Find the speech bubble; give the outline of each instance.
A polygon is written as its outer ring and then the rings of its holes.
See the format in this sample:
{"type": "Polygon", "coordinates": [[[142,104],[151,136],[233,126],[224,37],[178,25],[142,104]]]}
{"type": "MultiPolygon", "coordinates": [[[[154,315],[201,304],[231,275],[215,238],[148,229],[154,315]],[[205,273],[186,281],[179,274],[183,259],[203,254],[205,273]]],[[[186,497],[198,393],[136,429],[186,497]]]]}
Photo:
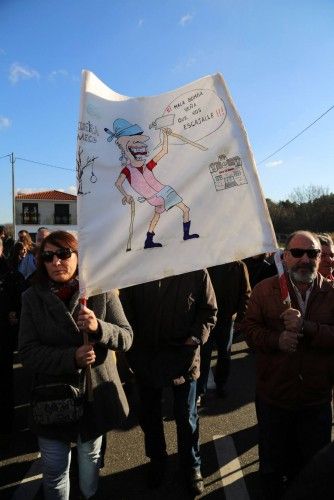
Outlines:
{"type": "MultiPolygon", "coordinates": [[[[173,125],[171,127],[172,131],[193,141],[198,141],[215,132],[218,128],[222,126],[226,117],[226,109],[223,100],[219,97],[215,91],[207,89],[193,89],[178,96],[166,106],[162,116],[174,115],[173,125]]],[[[181,140],[170,137],[170,142],[176,144],[182,144],[181,140]]]]}

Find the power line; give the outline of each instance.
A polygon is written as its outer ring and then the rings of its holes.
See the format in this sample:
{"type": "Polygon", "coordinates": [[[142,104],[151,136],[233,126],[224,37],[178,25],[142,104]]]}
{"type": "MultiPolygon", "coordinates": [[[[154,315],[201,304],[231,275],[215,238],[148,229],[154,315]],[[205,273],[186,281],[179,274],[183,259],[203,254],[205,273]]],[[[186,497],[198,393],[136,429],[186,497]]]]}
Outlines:
{"type": "Polygon", "coordinates": [[[67,168],[54,165],[53,165],[46,163],[39,162],[35,161],[20,157],[16,157],[16,159],[23,161],[49,167],[54,168],[70,171],[74,171],[74,169],[67,168]]]}
{"type": "Polygon", "coordinates": [[[311,127],[324,116],[334,108],[334,105],[328,109],[321,115],[299,133],[281,147],[265,158],[256,164],[259,165],[266,161],[277,153],[283,149],[301,135],[307,130],[311,127]]]}
{"type": "MultiPolygon", "coordinates": [[[[54,165],[46,163],[44,163],[28,159],[20,157],[15,157],[16,160],[20,160],[35,164],[36,164],[53,168],[65,170],[70,171],[76,171],[73,169],[67,168],[54,165]]],[[[0,157],[0,159],[11,156],[11,154],[7,154],[0,157]]]]}

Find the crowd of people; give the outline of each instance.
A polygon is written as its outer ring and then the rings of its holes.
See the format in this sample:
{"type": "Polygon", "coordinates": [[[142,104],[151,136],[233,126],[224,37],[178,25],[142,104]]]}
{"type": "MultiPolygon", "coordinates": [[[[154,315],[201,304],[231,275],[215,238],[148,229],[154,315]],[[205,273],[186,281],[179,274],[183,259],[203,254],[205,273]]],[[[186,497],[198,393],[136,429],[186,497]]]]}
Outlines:
{"type": "MultiPolygon", "coordinates": [[[[0,274],[1,370],[0,383],[2,399],[1,423],[9,436],[13,423],[13,351],[17,349],[23,366],[33,376],[29,421],[31,430],[37,435],[43,470],[43,486],[45,499],[68,500],[70,488],[69,469],[73,442],[77,449],[80,489],[84,499],[98,498],[98,479],[103,457],[103,443],[108,430],[125,427],[129,410],[124,381],[119,375],[120,364],[134,380],[139,402],[138,420],[144,435],[145,452],[149,460],[147,480],[149,488],[157,488],[164,480],[167,458],[162,411],[162,394],[165,387],[172,387],[179,465],[190,493],[194,496],[204,493],[204,484],[201,469],[203,458],[200,452],[198,405],[204,405],[213,348],[217,349],[218,356],[213,370],[217,397],[225,398],[230,370],[233,336],[243,336],[256,357],[256,384],[255,405],[258,424],[259,467],[264,499],[307,498],[299,495],[302,474],[320,456],[331,457],[333,453],[320,451],[331,444],[332,411],[331,404],[334,381],[334,244],[329,234],[316,235],[307,231],[297,231],[288,237],[281,256],[291,303],[283,303],[280,284],[275,265],[263,254],[238,261],[93,296],[85,304],[79,297],[77,240],[71,233],[40,228],[33,243],[28,231],[20,231],[16,242],[8,236],[4,227],[0,226],[0,274]]],[[[316,484],[317,475],[308,474],[316,484]]]]}

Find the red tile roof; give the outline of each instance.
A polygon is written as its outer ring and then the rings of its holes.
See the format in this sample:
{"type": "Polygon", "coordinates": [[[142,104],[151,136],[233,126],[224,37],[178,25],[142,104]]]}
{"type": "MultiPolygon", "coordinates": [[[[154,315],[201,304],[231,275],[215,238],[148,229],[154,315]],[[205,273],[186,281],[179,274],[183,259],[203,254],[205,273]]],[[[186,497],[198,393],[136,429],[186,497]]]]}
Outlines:
{"type": "Polygon", "coordinates": [[[77,196],[67,193],[55,190],[47,191],[26,194],[22,193],[17,194],[15,197],[16,200],[46,200],[69,201],[75,201],[77,198],[77,196]]]}

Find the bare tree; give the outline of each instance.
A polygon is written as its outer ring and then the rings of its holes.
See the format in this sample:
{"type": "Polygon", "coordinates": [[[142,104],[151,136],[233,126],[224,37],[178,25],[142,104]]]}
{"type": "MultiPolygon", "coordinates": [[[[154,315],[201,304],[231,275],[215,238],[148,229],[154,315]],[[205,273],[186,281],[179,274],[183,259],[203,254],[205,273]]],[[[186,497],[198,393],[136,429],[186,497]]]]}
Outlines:
{"type": "Polygon", "coordinates": [[[299,205],[303,203],[309,203],[323,196],[329,195],[329,188],[320,185],[316,185],[310,184],[309,186],[305,186],[294,188],[288,197],[289,200],[299,205]]]}
{"type": "Polygon", "coordinates": [[[76,175],[78,183],[78,189],[77,193],[78,195],[82,195],[90,193],[90,191],[84,192],[83,193],[82,187],[83,175],[86,168],[90,166],[93,168],[94,161],[99,157],[92,157],[88,156],[84,159],[83,154],[84,156],[84,150],[82,146],[79,146],[77,154],[76,163],[77,167],[76,171],[76,175]]]}

